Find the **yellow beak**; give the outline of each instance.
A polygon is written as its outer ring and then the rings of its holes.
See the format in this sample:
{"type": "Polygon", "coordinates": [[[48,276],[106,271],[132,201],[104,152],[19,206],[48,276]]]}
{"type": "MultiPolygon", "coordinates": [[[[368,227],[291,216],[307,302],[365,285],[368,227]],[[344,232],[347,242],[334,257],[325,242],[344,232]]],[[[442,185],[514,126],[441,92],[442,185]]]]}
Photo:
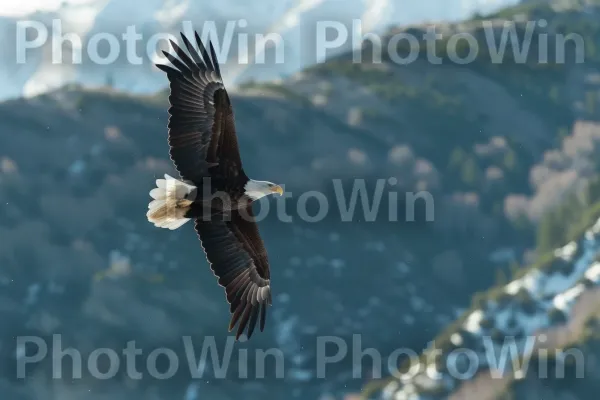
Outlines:
{"type": "Polygon", "coordinates": [[[271,191],[274,193],[278,193],[280,196],[283,195],[283,188],[281,186],[277,185],[271,188],[271,191]]]}

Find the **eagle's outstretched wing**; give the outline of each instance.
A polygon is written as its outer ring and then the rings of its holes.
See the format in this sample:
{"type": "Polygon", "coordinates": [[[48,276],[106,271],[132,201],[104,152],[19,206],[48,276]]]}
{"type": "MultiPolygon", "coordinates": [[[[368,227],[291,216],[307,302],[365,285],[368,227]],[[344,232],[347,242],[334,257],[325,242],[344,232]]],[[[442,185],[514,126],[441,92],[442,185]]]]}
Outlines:
{"type": "MultiPolygon", "coordinates": [[[[243,173],[237,139],[231,102],[223,84],[214,50],[210,43],[208,52],[196,33],[195,38],[200,50],[198,54],[188,39],[182,34],[182,38],[189,55],[171,41],[176,56],[163,52],[173,66],[157,65],[158,68],[166,72],[170,83],[169,134],[170,156],[182,179],[191,181],[198,187],[203,184],[203,179],[211,176],[211,166],[220,165],[220,177],[232,180],[243,173]]],[[[271,304],[270,277],[267,254],[253,215],[251,207],[231,212],[229,221],[219,214],[211,220],[196,219],[195,226],[213,273],[218,277],[219,284],[224,287],[231,314],[230,331],[238,324],[236,339],[247,329],[246,336],[251,337],[258,320],[262,332],[266,318],[266,307],[271,304]]]]}
{"type": "Polygon", "coordinates": [[[236,335],[236,341],[247,327],[246,337],[250,338],[260,317],[259,327],[262,332],[265,325],[267,306],[271,304],[270,274],[268,257],[262,240],[250,204],[248,208],[232,212],[230,220],[225,220],[220,216],[211,221],[196,220],[195,227],[213,272],[218,279],[218,283],[225,288],[226,296],[232,315],[229,327],[230,332],[238,324],[236,335]]]}
{"type": "Polygon", "coordinates": [[[182,179],[190,181],[200,186],[202,179],[208,176],[210,167],[226,161],[228,165],[227,170],[241,171],[241,164],[231,103],[222,80],[218,63],[213,46],[209,41],[209,52],[203,45],[197,33],[195,33],[195,39],[200,50],[199,53],[185,35],[181,34],[184,43],[189,55],[171,41],[172,46],[177,56],[162,52],[173,66],[155,65],[166,73],[170,84],[169,106],[168,138],[171,158],[182,179]]]}

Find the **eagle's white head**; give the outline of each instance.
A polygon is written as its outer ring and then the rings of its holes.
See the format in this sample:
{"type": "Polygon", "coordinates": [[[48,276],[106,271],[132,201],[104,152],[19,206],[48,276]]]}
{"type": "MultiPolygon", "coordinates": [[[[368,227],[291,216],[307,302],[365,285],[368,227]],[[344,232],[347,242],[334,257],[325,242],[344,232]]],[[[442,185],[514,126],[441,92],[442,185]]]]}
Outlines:
{"type": "Polygon", "coordinates": [[[267,195],[277,193],[282,196],[283,190],[281,186],[267,181],[259,181],[250,179],[244,186],[245,194],[253,200],[257,200],[267,195]]]}

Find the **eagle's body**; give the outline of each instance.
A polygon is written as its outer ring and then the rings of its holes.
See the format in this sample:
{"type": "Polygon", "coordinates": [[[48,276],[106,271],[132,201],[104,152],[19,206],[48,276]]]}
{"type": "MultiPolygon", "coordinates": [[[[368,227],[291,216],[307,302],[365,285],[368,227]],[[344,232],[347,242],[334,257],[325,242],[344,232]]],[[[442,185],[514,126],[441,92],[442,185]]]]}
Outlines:
{"type": "Polygon", "coordinates": [[[176,229],[192,219],[207,258],[220,285],[224,287],[232,315],[229,330],[239,323],[236,339],[247,329],[246,336],[250,337],[260,316],[260,331],[264,329],[267,307],[271,302],[269,260],[252,212],[252,202],[266,195],[274,193],[282,194],[281,187],[270,182],[252,180],[244,173],[239,151],[231,102],[223,84],[212,44],[209,55],[196,33],[195,38],[200,49],[199,54],[186,37],[182,35],[184,43],[189,52],[189,56],[172,41],[177,57],[164,53],[175,68],[163,65],[156,66],[166,72],[170,83],[168,137],[171,159],[180,175],[181,181],[166,175],[164,179],[158,179],[150,195],[154,200],[149,204],[147,216],[149,221],[162,228],[176,229]]]}

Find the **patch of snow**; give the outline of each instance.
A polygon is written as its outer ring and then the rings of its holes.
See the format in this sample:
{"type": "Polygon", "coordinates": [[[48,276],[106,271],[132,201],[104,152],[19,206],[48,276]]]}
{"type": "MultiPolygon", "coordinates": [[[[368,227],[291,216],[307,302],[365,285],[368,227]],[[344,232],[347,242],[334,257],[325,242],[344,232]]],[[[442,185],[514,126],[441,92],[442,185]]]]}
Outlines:
{"type": "Polygon", "coordinates": [[[484,317],[484,312],[481,310],[476,310],[470,314],[465,322],[463,326],[466,331],[470,332],[475,334],[480,332],[481,328],[480,324],[484,317]]]}
{"type": "Polygon", "coordinates": [[[579,284],[579,285],[567,290],[563,293],[558,294],[553,300],[553,303],[556,308],[563,311],[568,312],[574,300],[578,298],[585,289],[584,285],[579,284]]]}

